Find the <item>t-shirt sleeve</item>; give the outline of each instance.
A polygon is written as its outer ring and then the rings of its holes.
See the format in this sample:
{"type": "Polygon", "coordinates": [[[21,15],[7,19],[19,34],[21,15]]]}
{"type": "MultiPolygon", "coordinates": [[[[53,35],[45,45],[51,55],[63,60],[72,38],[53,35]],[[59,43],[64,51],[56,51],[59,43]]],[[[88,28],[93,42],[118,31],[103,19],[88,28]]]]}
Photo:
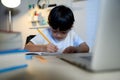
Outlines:
{"type": "Polygon", "coordinates": [[[38,33],[35,37],[30,40],[32,43],[37,44],[35,45],[46,43],[43,41],[45,41],[41,35],[39,34],[38,33]]]}
{"type": "Polygon", "coordinates": [[[75,43],[72,43],[76,46],[80,46],[79,45],[84,42],[78,34],[76,34],[73,30],[73,42],[75,43]]]}

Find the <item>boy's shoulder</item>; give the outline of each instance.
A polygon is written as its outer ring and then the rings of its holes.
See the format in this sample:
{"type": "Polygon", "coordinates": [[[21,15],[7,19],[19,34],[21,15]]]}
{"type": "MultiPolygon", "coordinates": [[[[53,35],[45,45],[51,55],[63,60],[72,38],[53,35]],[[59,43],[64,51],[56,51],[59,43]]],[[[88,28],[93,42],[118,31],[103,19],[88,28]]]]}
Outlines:
{"type": "Polygon", "coordinates": [[[42,29],[43,32],[46,33],[50,33],[50,28],[49,27],[47,28],[42,29]]]}
{"type": "Polygon", "coordinates": [[[71,35],[76,35],[76,33],[74,29],[71,29],[69,33],[71,35]]]}
{"type": "Polygon", "coordinates": [[[73,38],[80,37],[80,36],[77,32],[76,33],[74,29],[71,29],[68,35],[69,36],[71,36],[73,38]]]}

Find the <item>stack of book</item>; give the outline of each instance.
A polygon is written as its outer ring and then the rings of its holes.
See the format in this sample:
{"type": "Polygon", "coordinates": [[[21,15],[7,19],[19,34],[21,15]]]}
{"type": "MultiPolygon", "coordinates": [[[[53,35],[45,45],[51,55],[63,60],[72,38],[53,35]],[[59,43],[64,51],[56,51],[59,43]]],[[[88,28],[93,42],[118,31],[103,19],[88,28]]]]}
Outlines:
{"type": "Polygon", "coordinates": [[[20,32],[14,32],[0,31],[0,73],[11,71],[18,69],[20,69],[26,67],[27,67],[26,59],[25,58],[25,54],[27,51],[23,49],[22,48],[22,37],[20,32]]]}
{"type": "Polygon", "coordinates": [[[14,49],[16,50],[12,50],[0,51],[0,73],[11,71],[18,69],[24,68],[27,67],[26,59],[25,58],[25,54],[26,50],[14,49]]]}

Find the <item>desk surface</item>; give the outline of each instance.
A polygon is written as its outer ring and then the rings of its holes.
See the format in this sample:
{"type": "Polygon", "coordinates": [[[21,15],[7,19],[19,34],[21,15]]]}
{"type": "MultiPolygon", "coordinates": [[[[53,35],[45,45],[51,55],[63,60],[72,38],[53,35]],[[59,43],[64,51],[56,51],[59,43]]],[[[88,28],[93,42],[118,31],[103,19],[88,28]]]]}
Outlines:
{"type": "Polygon", "coordinates": [[[55,56],[44,56],[45,59],[47,59],[47,62],[42,62],[37,58],[35,57],[34,56],[32,60],[28,60],[27,63],[28,63],[28,67],[26,68],[13,71],[5,73],[0,74],[0,80],[120,80],[120,71],[108,72],[103,72],[95,73],[89,72],[78,67],[74,65],[72,65],[60,59],[55,56]]]}

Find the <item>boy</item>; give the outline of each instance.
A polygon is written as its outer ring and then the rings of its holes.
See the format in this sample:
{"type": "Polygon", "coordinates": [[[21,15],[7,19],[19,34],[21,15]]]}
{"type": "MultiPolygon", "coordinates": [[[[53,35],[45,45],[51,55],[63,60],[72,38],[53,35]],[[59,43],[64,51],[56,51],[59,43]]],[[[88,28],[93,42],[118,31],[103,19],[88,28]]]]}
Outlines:
{"type": "Polygon", "coordinates": [[[89,51],[89,48],[87,44],[72,30],[73,25],[74,21],[74,16],[72,11],[68,7],[61,5],[60,6],[56,6],[56,7],[52,9],[48,17],[48,24],[51,26],[48,28],[43,30],[43,32],[51,42],[51,43],[48,44],[46,40],[39,34],[37,35],[32,39],[31,40],[25,47],[25,49],[30,50],[28,51],[45,52],[49,52],[53,53],[53,52],[70,53],[87,52],[89,51]]]}

